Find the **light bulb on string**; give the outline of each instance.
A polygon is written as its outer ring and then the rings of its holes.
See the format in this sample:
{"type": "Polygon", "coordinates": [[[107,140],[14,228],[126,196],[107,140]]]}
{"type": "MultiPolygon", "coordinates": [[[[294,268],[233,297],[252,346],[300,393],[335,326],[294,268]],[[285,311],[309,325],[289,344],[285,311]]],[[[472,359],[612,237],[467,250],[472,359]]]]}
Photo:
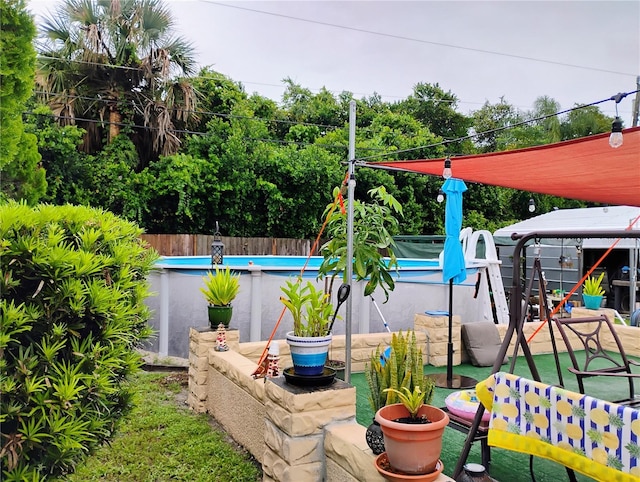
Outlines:
{"type": "Polygon", "coordinates": [[[445,197],[444,192],[442,189],[440,189],[437,195],[437,197],[436,199],[438,203],[442,203],[443,202],[445,197]]]}
{"type": "Polygon", "coordinates": [[[443,171],[442,176],[444,179],[448,179],[452,177],[451,160],[451,159],[447,157],[444,162],[444,167],[443,171]]]}
{"type": "Polygon", "coordinates": [[[616,148],[620,147],[623,143],[622,125],[622,121],[620,117],[616,116],[612,124],[612,128],[611,133],[609,139],[609,144],[612,148],[616,148]]]}
{"type": "Polygon", "coordinates": [[[530,213],[532,213],[534,212],[536,208],[534,199],[532,198],[530,198],[528,205],[528,209],[530,213]]]}
{"type": "Polygon", "coordinates": [[[611,133],[609,139],[609,145],[613,148],[617,148],[623,145],[622,125],[622,121],[618,114],[618,105],[624,97],[625,98],[629,93],[618,93],[609,99],[615,101],[615,109],[616,115],[612,125],[611,133]]]}

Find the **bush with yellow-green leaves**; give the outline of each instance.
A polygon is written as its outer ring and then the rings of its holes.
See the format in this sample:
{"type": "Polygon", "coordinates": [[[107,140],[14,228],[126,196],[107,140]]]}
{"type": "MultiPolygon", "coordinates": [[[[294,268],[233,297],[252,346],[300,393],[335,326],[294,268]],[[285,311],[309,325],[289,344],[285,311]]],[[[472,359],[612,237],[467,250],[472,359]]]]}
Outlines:
{"type": "Polygon", "coordinates": [[[119,420],[132,407],[126,378],[140,367],[141,361],[136,349],[151,333],[147,323],[151,312],[143,301],[149,294],[147,276],[159,256],[140,239],[141,228],[106,211],[87,207],[42,205],[30,207],[22,203],[10,202],[0,206],[0,459],[3,481],[22,480],[39,480],[72,472],[77,464],[97,447],[112,436],[119,420]]]}

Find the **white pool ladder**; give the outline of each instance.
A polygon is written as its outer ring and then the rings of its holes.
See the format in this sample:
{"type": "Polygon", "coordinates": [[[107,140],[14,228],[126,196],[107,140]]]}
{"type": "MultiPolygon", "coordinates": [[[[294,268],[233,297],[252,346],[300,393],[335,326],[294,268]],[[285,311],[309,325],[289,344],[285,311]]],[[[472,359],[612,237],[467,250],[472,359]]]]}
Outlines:
{"type": "Polygon", "coordinates": [[[491,286],[495,308],[497,320],[499,324],[509,324],[509,308],[507,302],[500,268],[501,262],[498,258],[493,236],[489,231],[485,230],[472,231],[471,228],[466,228],[461,231],[460,238],[463,244],[465,255],[465,259],[467,263],[477,263],[486,265],[487,274],[491,286]],[[479,239],[483,238],[485,249],[485,259],[480,259],[476,257],[476,250],[479,239]]]}

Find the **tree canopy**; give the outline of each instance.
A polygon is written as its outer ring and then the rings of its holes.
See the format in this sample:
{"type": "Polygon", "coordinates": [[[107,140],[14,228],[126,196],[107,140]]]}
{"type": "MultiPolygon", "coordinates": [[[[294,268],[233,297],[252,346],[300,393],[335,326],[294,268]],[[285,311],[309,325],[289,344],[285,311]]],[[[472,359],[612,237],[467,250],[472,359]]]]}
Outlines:
{"type": "Polygon", "coordinates": [[[194,54],[192,45],[183,38],[174,36],[172,14],[162,0],[124,0],[116,2],[101,0],[64,0],[58,7],[54,15],[46,19],[42,27],[38,74],[39,97],[49,105],[61,125],[77,124],[85,129],[83,147],[86,152],[95,153],[102,149],[104,139],[110,142],[122,131],[128,132],[138,149],[142,168],[159,155],[169,155],[177,152],[181,141],[177,130],[186,128],[194,118],[194,113],[197,103],[196,94],[189,80],[179,77],[194,73],[194,54]]]}
{"type": "Polygon", "coordinates": [[[35,36],[35,26],[31,17],[27,11],[23,0],[7,0],[0,3],[0,173],[2,182],[1,198],[23,199],[32,204],[38,201],[45,192],[46,188],[45,172],[40,165],[41,156],[38,152],[36,135],[25,131],[22,115],[27,102],[33,91],[35,68],[35,50],[32,43],[35,36]]]}
{"type": "MultiPolygon", "coordinates": [[[[207,66],[194,73],[193,49],[186,39],[172,37],[172,16],[161,0],[132,0],[109,2],[102,0],[63,0],[55,14],[44,22],[39,50],[38,89],[25,123],[25,135],[35,136],[49,186],[42,199],[56,204],[71,203],[102,207],[137,222],[150,233],[212,233],[217,220],[227,236],[315,237],[322,222],[321,213],[345,175],[349,141],[349,101],[356,101],[356,156],[381,160],[414,159],[489,152],[540,145],[607,131],[612,121],[594,105],[557,115],[560,107],[555,100],[541,94],[529,112],[518,109],[503,98],[466,114],[459,111],[457,95],[436,83],[417,82],[407,99],[385,103],[377,93],[356,100],[350,92],[315,91],[284,78],[285,91],[280,102],[247,92],[241,83],[207,66]]],[[[382,185],[404,206],[404,216],[398,229],[401,234],[442,234],[444,206],[436,203],[441,178],[371,169],[357,169],[356,199],[365,199],[368,191],[382,185]]],[[[471,185],[465,197],[465,225],[492,229],[528,216],[527,205],[533,194],[493,186],[471,185]]],[[[575,207],[585,203],[535,194],[537,207],[575,207]]]]}

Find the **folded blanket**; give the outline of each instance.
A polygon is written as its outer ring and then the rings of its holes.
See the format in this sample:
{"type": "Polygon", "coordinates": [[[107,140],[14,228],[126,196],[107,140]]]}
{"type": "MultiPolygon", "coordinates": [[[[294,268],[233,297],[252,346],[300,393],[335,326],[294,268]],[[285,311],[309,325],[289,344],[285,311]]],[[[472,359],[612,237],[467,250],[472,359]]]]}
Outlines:
{"type": "Polygon", "coordinates": [[[623,406],[502,372],[497,372],[476,386],[477,396],[491,415],[488,441],[489,445],[550,459],[597,480],[628,482],[640,480],[640,410],[623,406]]]}

